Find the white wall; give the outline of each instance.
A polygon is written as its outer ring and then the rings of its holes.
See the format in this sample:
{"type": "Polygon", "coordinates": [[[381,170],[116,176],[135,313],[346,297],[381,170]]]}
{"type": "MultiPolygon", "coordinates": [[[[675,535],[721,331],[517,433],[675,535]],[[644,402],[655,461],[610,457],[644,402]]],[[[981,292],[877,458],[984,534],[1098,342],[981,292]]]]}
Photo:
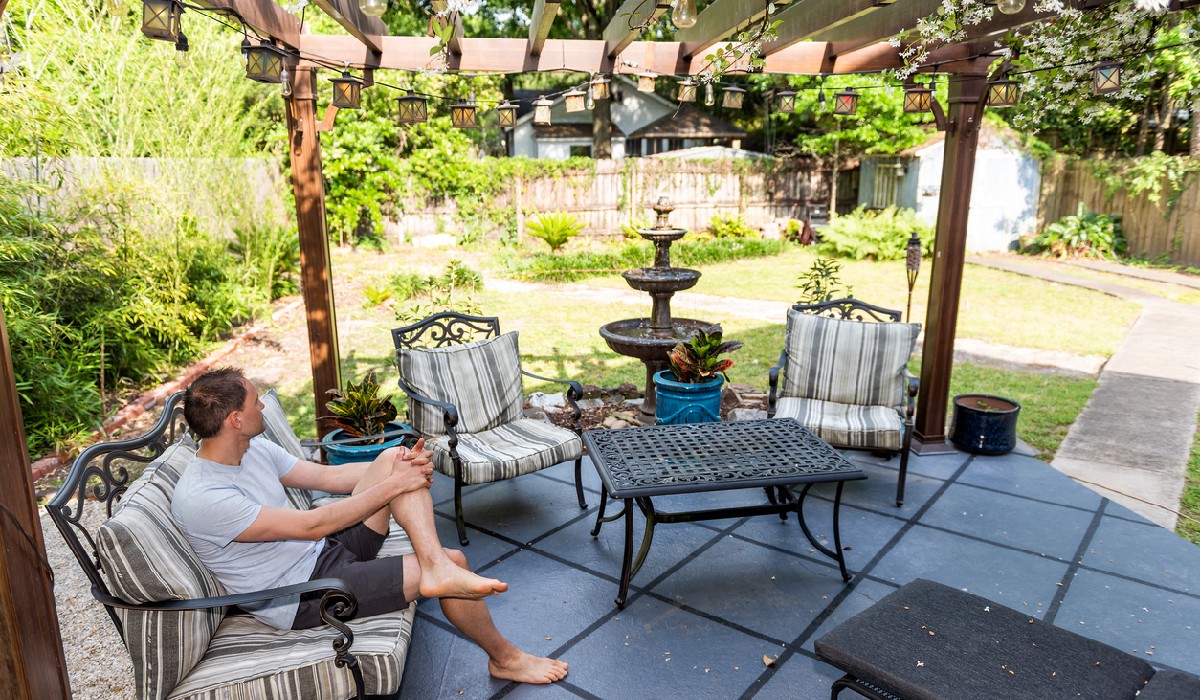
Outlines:
{"type": "MultiPolygon", "coordinates": [[[[574,146],[592,146],[593,142],[591,138],[543,138],[536,141],[537,153],[536,157],[548,159],[565,160],[570,156],[570,148],[574,146]]],[[[613,138],[611,142],[612,148],[612,159],[618,159],[623,158],[625,154],[625,141],[621,138],[613,138]]]]}

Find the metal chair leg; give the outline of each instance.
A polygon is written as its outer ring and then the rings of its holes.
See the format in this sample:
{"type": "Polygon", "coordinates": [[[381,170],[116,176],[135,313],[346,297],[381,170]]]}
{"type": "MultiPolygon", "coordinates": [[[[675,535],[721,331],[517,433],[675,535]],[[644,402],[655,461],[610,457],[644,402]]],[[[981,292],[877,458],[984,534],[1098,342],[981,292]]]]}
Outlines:
{"type": "Polygon", "coordinates": [[[578,502],[581,509],[585,509],[587,508],[581,476],[582,457],[580,457],[575,460],[575,483],[577,494],[578,502]]]}
{"type": "Polygon", "coordinates": [[[455,507],[456,527],[461,546],[467,546],[469,543],[466,533],[462,504],[462,484],[461,476],[455,477],[455,507]]]}
{"type": "Polygon", "coordinates": [[[903,505],[904,496],[908,463],[911,450],[911,443],[912,427],[907,427],[906,438],[902,443],[896,498],[896,504],[898,508],[903,505]]]}

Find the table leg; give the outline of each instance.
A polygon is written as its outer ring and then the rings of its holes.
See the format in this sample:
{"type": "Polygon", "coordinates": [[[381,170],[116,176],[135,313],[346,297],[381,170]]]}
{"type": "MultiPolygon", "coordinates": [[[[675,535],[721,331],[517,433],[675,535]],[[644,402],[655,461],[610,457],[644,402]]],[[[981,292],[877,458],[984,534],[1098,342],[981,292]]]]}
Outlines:
{"type": "Polygon", "coordinates": [[[837,559],[842,577],[845,582],[849,582],[851,578],[847,571],[845,561],[844,552],[841,546],[840,539],[840,506],[844,482],[839,481],[836,487],[836,491],[833,509],[833,534],[835,551],[837,552],[837,559]]]}
{"type": "Polygon", "coordinates": [[[633,510],[628,502],[624,503],[625,525],[624,546],[621,577],[618,595],[614,602],[619,609],[623,609],[625,603],[632,574],[631,567],[633,531],[633,510]]]}
{"type": "Polygon", "coordinates": [[[797,518],[804,534],[815,549],[838,562],[844,580],[849,580],[845,569],[844,556],[840,549],[840,536],[838,528],[838,515],[843,481],[838,483],[834,506],[834,539],[837,551],[832,550],[818,542],[807,525],[803,512],[803,504],[813,484],[805,484],[796,501],[796,508],[797,518]]]}
{"type": "Polygon", "coordinates": [[[656,512],[650,498],[637,499],[637,503],[645,516],[646,522],[641,546],[634,562],[631,573],[631,577],[637,573],[643,564],[651,545],[657,520],[656,512]]]}
{"type": "Polygon", "coordinates": [[[621,513],[606,519],[605,514],[608,501],[608,496],[607,487],[602,485],[602,493],[596,522],[591,534],[593,538],[597,537],[603,523],[614,520],[622,515],[621,513]]]}

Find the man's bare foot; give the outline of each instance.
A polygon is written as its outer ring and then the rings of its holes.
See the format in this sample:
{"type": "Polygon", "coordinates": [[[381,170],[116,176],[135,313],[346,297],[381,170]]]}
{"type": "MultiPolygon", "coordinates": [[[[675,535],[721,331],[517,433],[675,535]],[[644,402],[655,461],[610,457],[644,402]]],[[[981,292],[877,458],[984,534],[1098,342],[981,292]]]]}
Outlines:
{"type": "Polygon", "coordinates": [[[419,591],[422,596],[429,598],[449,598],[478,599],[505,592],[509,585],[496,579],[484,578],[448,562],[445,566],[422,570],[419,591]]]}
{"type": "Polygon", "coordinates": [[[489,659],[488,668],[491,675],[495,678],[525,683],[540,684],[552,683],[561,680],[568,675],[568,663],[561,661],[543,657],[537,657],[523,651],[516,650],[516,654],[503,662],[495,659],[489,659]]]}

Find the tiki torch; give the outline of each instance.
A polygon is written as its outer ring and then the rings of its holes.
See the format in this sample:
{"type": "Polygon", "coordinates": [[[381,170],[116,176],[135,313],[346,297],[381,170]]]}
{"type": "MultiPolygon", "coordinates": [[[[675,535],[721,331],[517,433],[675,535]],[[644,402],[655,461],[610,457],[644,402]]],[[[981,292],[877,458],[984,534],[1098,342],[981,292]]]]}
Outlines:
{"type": "Polygon", "coordinates": [[[915,230],[908,241],[906,248],[906,267],[908,290],[908,296],[906,312],[906,322],[911,322],[911,303],[913,291],[920,267],[922,255],[922,244],[918,234],[915,230]]]}

